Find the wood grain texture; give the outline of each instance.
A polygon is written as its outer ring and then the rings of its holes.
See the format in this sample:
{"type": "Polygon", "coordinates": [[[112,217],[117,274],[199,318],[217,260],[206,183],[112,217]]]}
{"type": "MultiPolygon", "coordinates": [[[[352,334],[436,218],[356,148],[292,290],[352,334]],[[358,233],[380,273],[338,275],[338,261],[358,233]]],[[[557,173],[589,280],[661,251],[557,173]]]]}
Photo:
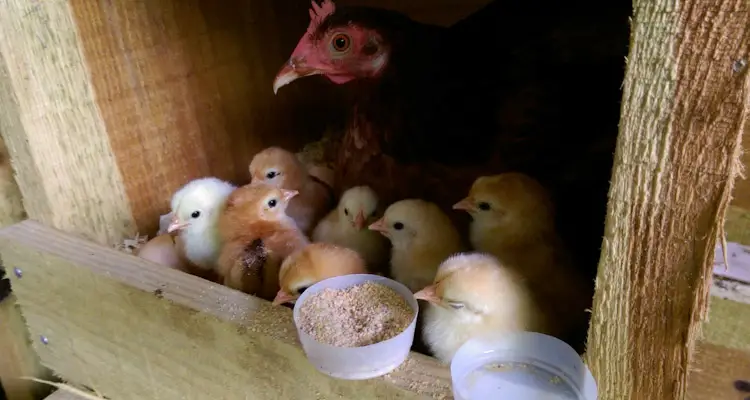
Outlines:
{"type": "Polygon", "coordinates": [[[68,391],[62,390],[57,390],[43,399],[45,400],[88,400],[87,398],[68,391]]]}
{"type": "Polygon", "coordinates": [[[748,57],[749,36],[748,2],[741,0],[689,1],[645,0],[635,2],[630,52],[623,90],[622,116],[610,192],[610,197],[589,337],[587,359],[598,382],[600,399],[684,399],[688,369],[701,324],[706,315],[715,240],[721,228],[739,163],[741,136],[748,119],[750,96],[747,68],[732,69],[736,60],[748,57]]]}
{"type": "Polygon", "coordinates": [[[23,220],[26,216],[23,206],[21,193],[16,182],[7,149],[4,142],[0,136],[0,227],[4,227],[23,220]]]}
{"type": "Polygon", "coordinates": [[[27,213],[34,219],[100,243],[113,244],[135,231],[130,208],[99,110],[94,98],[86,63],[81,52],[76,25],[66,1],[57,0],[47,1],[6,0],[0,9],[0,131],[6,144],[15,170],[27,213]]]}
{"type": "Polygon", "coordinates": [[[31,345],[27,328],[16,302],[15,296],[11,295],[0,302],[0,382],[8,400],[35,400],[41,386],[31,381],[18,379],[22,376],[31,376],[41,378],[46,378],[47,374],[31,345]]]}
{"type": "Polygon", "coordinates": [[[64,379],[84,385],[114,399],[244,399],[249,392],[259,399],[353,398],[362,399],[413,399],[422,395],[437,398],[450,398],[450,379],[447,367],[430,358],[414,354],[396,371],[383,378],[365,381],[336,380],[318,373],[305,358],[297,340],[290,310],[174,270],[168,269],[127,254],[99,246],[31,221],[25,221],[0,231],[0,250],[5,261],[25,268],[22,278],[12,277],[12,284],[33,337],[43,335],[49,339],[47,346],[36,340],[34,346],[42,361],[64,379]],[[83,307],[70,307],[75,304],[87,305],[83,307]]]}

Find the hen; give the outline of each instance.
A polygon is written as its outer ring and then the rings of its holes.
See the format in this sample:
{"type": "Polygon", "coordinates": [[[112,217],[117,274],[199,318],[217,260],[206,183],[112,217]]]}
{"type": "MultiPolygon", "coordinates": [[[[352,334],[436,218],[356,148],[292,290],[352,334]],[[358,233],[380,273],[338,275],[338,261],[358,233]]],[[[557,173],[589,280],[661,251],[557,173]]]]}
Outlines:
{"type": "Polygon", "coordinates": [[[617,0],[606,5],[594,0],[563,2],[552,0],[497,0],[448,28],[422,24],[394,11],[361,7],[337,7],[329,0],[319,5],[313,2],[310,25],[274,81],[274,91],[303,76],[322,75],[334,84],[347,84],[353,105],[337,150],[335,164],[337,189],[366,184],[380,194],[385,204],[404,198],[422,198],[434,202],[447,210],[456,200],[456,193],[467,191],[475,177],[513,170],[528,174],[544,184],[553,195],[563,236],[593,271],[598,260],[611,166],[619,118],[620,90],[629,35],[628,18],[632,10],[632,1],[617,0]]]}

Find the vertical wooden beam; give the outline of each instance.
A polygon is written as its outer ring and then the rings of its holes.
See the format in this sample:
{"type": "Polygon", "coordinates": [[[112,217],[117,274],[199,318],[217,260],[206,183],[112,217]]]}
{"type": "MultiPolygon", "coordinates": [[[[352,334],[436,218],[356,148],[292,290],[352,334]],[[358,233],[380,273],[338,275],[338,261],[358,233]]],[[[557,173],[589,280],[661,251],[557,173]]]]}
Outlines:
{"type": "Polygon", "coordinates": [[[599,383],[600,399],[684,399],[688,370],[702,319],[706,317],[715,241],[722,227],[734,180],[740,169],[741,138],[750,114],[750,79],[748,73],[750,38],[750,17],[747,0],[635,0],[630,53],[623,90],[622,116],[610,194],[610,198],[589,338],[588,361],[599,383]]]}
{"type": "Polygon", "coordinates": [[[133,233],[135,226],[120,172],[116,164],[99,108],[96,103],[86,64],[82,55],[75,22],[67,1],[59,0],[32,2],[24,0],[3,1],[0,12],[0,131],[8,148],[29,217],[98,242],[110,245],[133,233]]]}

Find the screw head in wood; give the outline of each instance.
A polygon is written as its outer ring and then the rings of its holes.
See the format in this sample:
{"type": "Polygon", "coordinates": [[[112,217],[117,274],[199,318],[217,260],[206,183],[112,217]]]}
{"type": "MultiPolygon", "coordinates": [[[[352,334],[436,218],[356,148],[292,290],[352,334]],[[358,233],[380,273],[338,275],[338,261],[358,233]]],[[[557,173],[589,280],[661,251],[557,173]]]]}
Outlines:
{"type": "Polygon", "coordinates": [[[14,274],[19,278],[21,278],[23,274],[21,269],[17,268],[14,268],[14,274]]]}
{"type": "Polygon", "coordinates": [[[46,336],[42,335],[40,335],[40,340],[43,344],[47,345],[49,342],[48,338],[46,336]]]}
{"type": "Polygon", "coordinates": [[[747,61],[744,59],[739,59],[734,62],[732,66],[733,72],[738,73],[742,71],[747,65],[747,61]]]}

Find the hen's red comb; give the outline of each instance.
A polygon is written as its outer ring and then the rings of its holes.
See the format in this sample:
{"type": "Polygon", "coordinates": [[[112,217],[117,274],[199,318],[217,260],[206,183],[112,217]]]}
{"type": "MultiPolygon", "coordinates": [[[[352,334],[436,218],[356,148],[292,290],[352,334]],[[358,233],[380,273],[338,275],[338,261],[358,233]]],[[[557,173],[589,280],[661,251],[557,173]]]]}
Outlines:
{"type": "Polygon", "coordinates": [[[307,31],[310,35],[314,34],[319,25],[329,16],[335,12],[335,4],[330,0],[323,0],[319,6],[316,2],[316,0],[312,0],[311,3],[312,7],[309,9],[309,13],[311,20],[310,24],[307,31]]]}

